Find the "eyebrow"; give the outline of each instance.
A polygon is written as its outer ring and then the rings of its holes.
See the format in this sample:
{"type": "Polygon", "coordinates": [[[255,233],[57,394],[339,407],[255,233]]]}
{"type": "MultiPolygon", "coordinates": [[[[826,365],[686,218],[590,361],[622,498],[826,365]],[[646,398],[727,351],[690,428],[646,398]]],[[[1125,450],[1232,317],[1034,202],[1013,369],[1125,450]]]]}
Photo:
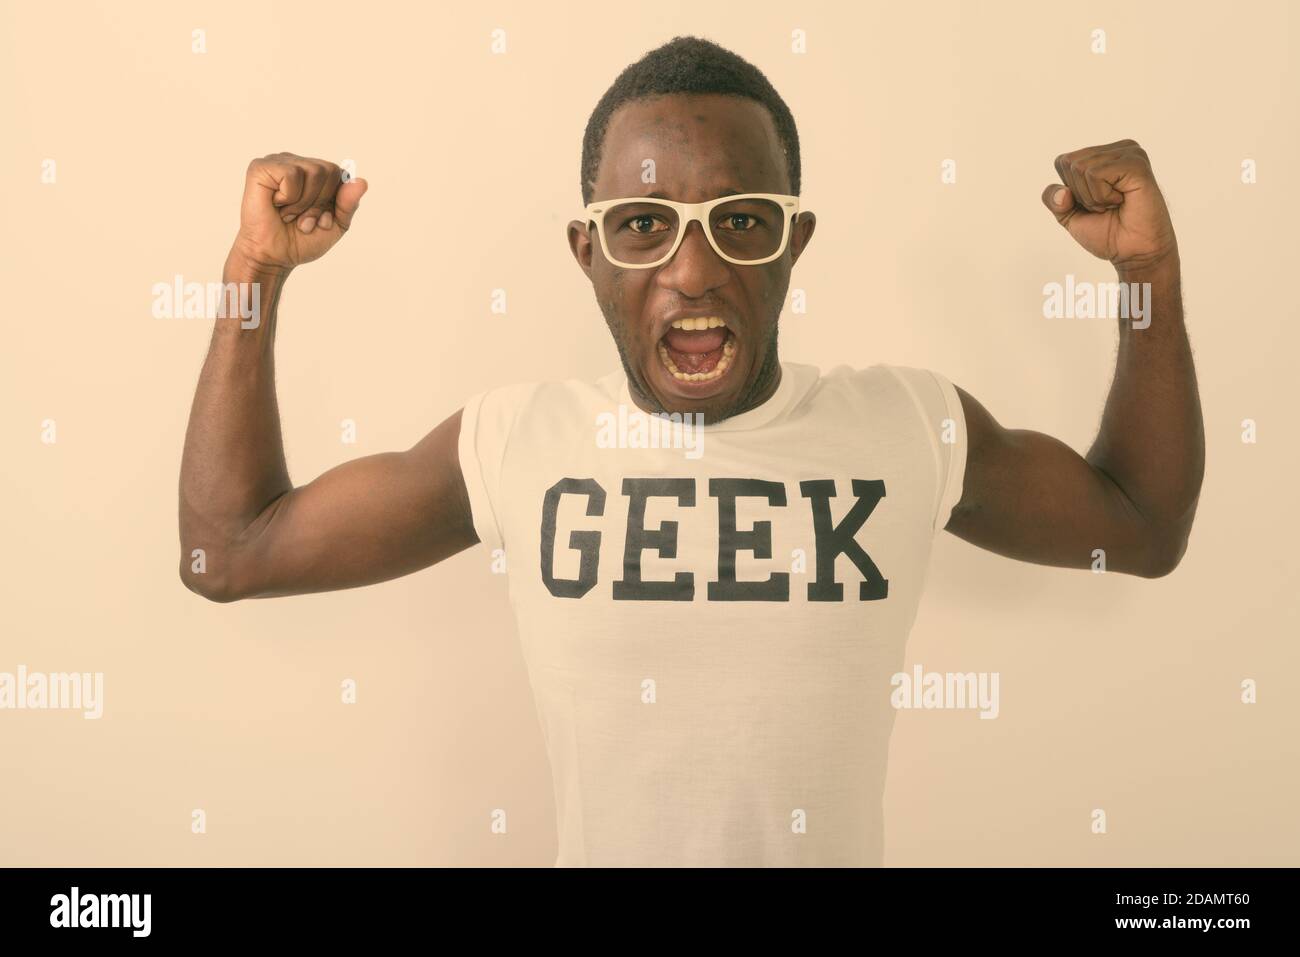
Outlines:
{"type": "MultiPolygon", "coordinates": [[[[715,198],[720,197],[734,195],[742,195],[748,192],[755,192],[753,191],[747,191],[731,188],[727,188],[717,194],[715,198]]],[[[660,191],[656,191],[646,194],[641,198],[654,198],[668,200],[672,198],[660,191]]]]}

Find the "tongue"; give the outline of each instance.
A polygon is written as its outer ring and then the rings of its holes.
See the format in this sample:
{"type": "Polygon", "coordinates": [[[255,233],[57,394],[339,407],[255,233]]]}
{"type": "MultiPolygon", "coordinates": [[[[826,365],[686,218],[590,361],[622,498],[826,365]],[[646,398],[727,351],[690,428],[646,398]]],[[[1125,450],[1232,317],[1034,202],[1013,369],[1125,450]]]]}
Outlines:
{"type": "Polygon", "coordinates": [[[683,373],[711,372],[721,358],[723,345],[728,331],[720,327],[715,329],[696,331],[687,331],[671,328],[662,339],[676,368],[683,373]]]}
{"type": "Polygon", "coordinates": [[[721,347],[728,330],[724,327],[718,327],[709,330],[691,331],[670,328],[663,338],[669,350],[685,354],[705,354],[721,347]]]}

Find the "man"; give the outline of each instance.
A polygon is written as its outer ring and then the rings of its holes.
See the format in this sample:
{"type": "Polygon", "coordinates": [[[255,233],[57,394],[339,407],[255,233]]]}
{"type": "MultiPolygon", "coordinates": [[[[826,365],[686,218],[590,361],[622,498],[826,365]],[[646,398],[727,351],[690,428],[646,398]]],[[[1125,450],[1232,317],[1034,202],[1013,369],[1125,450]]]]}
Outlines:
{"type": "Polygon", "coordinates": [[[586,217],[567,226],[572,254],[591,282],[623,366],[595,383],[545,381],[479,393],[408,451],[355,459],[295,488],[282,452],[273,375],[274,312],[290,270],[324,255],[352,224],[366,186],[327,162],[280,153],[249,164],[239,232],[225,266],[226,282],[261,282],[269,313],[256,329],[219,319],[192,409],[180,484],[181,577],[190,588],[215,602],[347,588],[407,575],[480,542],[508,553],[511,596],[555,778],[561,865],[852,865],[881,863],[884,765],[893,718],[890,677],[900,671],[934,537],[944,528],[978,546],[1031,563],[1112,570],[1152,578],[1172,571],[1185,551],[1203,473],[1203,433],[1193,365],[1181,315],[1178,247],[1145,152],[1130,140],[1061,155],[1042,202],[1078,243],[1114,264],[1121,282],[1150,285],[1143,322],[1122,322],[1117,368],[1096,441],[1085,458],[1045,434],[1002,428],[978,402],[936,372],[883,365],[826,372],[777,359],[777,328],[793,265],[813,238],[815,217],[798,206],[800,167],[796,126],[785,104],[757,68],[709,41],[678,37],[626,69],[598,104],[586,130],[581,171],[586,217]],[[206,570],[195,574],[190,555],[205,551],[206,570]]]}

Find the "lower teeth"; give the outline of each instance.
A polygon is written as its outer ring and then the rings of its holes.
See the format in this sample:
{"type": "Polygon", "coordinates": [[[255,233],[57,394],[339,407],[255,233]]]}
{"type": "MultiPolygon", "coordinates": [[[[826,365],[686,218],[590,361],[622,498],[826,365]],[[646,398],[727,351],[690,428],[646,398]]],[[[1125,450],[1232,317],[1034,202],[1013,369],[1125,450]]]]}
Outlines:
{"type": "Polygon", "coordinates": [[[672,360],[666,347],[661,341],[658,345],[658,351],[662,361],[669,372],[679,381],[709,381],[720,377],[729,366],[735,351],[734,341],[729,335],[723,346],[723,354],[714,368],[708,372],[702,373],[687,373],[679,371],[672,360]]]}

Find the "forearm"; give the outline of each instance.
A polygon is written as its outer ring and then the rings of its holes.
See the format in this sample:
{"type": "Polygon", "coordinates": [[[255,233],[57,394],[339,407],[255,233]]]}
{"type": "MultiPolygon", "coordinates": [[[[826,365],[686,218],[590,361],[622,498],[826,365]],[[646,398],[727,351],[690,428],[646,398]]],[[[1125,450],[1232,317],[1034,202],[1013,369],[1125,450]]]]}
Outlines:
{"type": "Polygon", "coordinates": [[[182,461],[179,500],[182,578],[194,590],[212,590],[227,577],[226,561],[235,542],[271,501],[292,488],[283,450],[275,388],[273,350],[278,302],[288,272],[255,270],[232,252],[222,273],[224,283],[260,283],[261,316],[254,327],[244,328],[239,318],[217,319],[191,408],[182,461]],[[191,569],[194,549],[204,549],[205,571],[200,575],[191,569]]]}
{"type": "Polygon", "coordinates": [[[1181,554],[1193,519],[1204,470],[1204,431],[1194,365],[1183,317],[1179,263],[1176,251],[1169,260],[1152,268],[1119,270],[1119,282],[1139,284],[1150,323],[1146,328],[1134,328],[1133,318],[1120,319],[1120,341],[1115,375],[1106,403],[1098,437],[1085,458],[1114,482],[1160,548],[1170,551],[1175,562],[1181,554]]]}

